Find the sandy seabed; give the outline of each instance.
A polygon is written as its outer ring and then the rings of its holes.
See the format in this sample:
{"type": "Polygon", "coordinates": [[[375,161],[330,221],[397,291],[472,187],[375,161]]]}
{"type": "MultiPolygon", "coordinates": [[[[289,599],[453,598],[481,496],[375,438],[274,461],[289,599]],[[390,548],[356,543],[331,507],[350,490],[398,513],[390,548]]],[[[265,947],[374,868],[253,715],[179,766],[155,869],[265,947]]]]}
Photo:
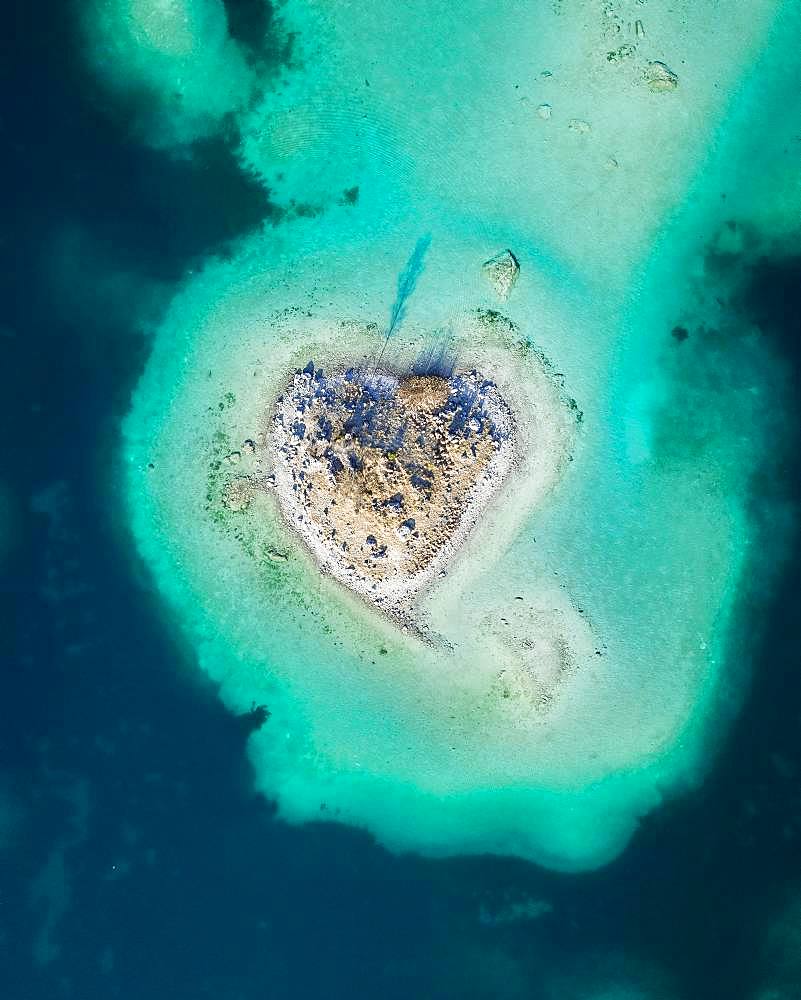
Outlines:
{"type": "MultiPolygon", "coordinates": [[[[677,412],[687,412],[686,371],[665,361],[670,329],[689,315],[699,330],[715,308],[693,292],[704,245],[734,206],[720,198],[751,144],[753,112],[772,106],[771,34],[779,6],[767,0],[733,8],[724,33],[716,3],[552,5],[523,12],[472,1],[458,10],[438,0],[420,11],[379,4],[329,5],[289,0],[281,14],[298,41],[296,68],[249,103],[232,94],[225,113],[237,116],[243,161],[287,207],[286,221],[243,242],[230,260],[212,260],[180,290],[160,330],[125,426],[126,492],[133,535],[162,595],[232,710],[268,702],[273,718],[250,741],[257,782],[293,822],[318,817],[322,801],[343,821],[365,826],[390,847],[439,854],[479,851],[509,852],[562,868],[594,867],[622,850],[642,814],[703,773],[723,718],[718,707],[728,690],[727,649],[751,553],[750,477],[764,456],[770,418],[753,400],[769,399],[776,369],[767,349],[755,351],[747,383],[712,379],[693,421],[705,429],[693,451],[671,434],[677,412]],[[325,574],[285,518],[276,490],[254,490],[245,504],[225,504],[233,480],[247,478],[266,454],[270,415],[293,375],[312,358],[334,373],[376,357],[408,252],[425,232],[432,243],[393,345],[392,370],[408,371],[434,329],[448,330],[461,369],[490,377],[515,417],[515,472],[486,502],[442,580],[437,573],[416,603],[416,622],[442,642],[423,642],[325,574]],[[481,265],[509,245],[521,271],[503,299],[481,265]],[[303,218],[291,206],[313,205],[303,218]]],[[[185,65],[162,44],[149,87],[185,65]]],[[[129,69],[136,80],[148,51],[135,41],[129,69]]],[[[225,62],[225,39],[213,51],[225,62]]],[[[264,471],[281,479],[279,462],[264,471]]]]}

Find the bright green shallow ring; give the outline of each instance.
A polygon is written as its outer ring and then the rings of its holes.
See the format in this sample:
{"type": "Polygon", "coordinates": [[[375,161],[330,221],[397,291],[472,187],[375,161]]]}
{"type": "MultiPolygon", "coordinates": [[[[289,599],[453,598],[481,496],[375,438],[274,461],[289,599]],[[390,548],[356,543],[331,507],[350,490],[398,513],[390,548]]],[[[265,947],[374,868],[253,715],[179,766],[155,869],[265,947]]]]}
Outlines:
{"type": "MultiPolygon", "coordinates": [[[[760,464],[769,419],[757,400],[777,371],[767,351],[752,343],[737,356],[694,357],[690,380],[666,332],[682,316],[705,322],[711,298],[693,291],[691,260],[717,220],[711,209],[727,160],[698,180],[697,169],[725,107],[718,84],[734,85],[765,40],[774,7],[756,3],[749,29],[706,57],[706,73],[691,76],[694,115],[683,115],[682,91],[654,94],[637,77],[605,76],[603,30],[571,16],[557,32],[545,14],[516,22],[505,60],[498,64],[475,54],[468,80],[463,60],[431,80],[432,53],[445,37],[455,53],[472,51],[484,4],[455,24],[434,3],[424,38],[412,22],[395,35],[373,10],[372,45],[386,45],[375,98],[349,91],[361,49],[359,12],[296,1],[283,12],[311,47],[336,38],[338,56],[290,76],[286,91],[241,114],[244,158],[267,179],[279,155],[284,184],[303,183],[315,158],[360,184],[361,201],[254,236],[227,261],[210,261],[174,299],[124,425],[126,502],[136,543],[173,615],[233,711],[267,703],[273,716],[250,740],[257,782],[292,822],[328,816],[369,829],[389,847],[438,854],[486,851],[515,854],[559,868],[595,867],[614,856],[665,791],[697,778],[719,728],[721,695],[736,698],[726,657],[750,557],[749,476],[760,464]],[[520,432],[518,464],[443,577],[419,599],[418,614],[433,643],[402,629],[321,573],[266,491],[240,512],[222,504],[226,485],[261,459],[272,404],[298,366],[358,363],[379,350],[397,275],[420,233],[433,234],[427,265],[391,349],[394,364],[407,365],[437,330],[450,329],[460,366],[491,376],[516,413],[520,432]],[[554,122],[516,104],[499,110],[496,97],[535,53],[536,65],[562,67],[566,83],[549,98],[574,108],[552,140],[534,129],[554,122]],[[507,303],[497,300],[480,263],[510,245],[522,263],[520,278],[507,303]],[[696,205],[657,238],[672,199],[689,190],[696,205]],[[305,124],[286,152],[287,101],[305,124]],[[341,113],[319,111],[321,87],[341,101],[341,113]],[[604,71],[592,84],[576,68],[597,59],[604,71]],[[481,170],[474,174],[475,140],[485,130],[481,170]],[[672,129],[671,142],[657,162],[650,151],[672,129]],[[594,133],[576,125],[580,112],[594,118],[594,133]],[[637,207],[618,196],[635,186],[637,207]],[[409,79],[409,60],[420,60],[420,74],[409,79]],[[625,99],[629,118],[622,127],[617,111],[625,99]]],[[[659,27],[689,53],[709,12],[696,2],[659,27]]],[[[733,115],[727,131],[715,132],[721,150],[745,133],[733,115]]],[[[485,27],[490,39],[499,31],[497,11],[485,27]]]]}

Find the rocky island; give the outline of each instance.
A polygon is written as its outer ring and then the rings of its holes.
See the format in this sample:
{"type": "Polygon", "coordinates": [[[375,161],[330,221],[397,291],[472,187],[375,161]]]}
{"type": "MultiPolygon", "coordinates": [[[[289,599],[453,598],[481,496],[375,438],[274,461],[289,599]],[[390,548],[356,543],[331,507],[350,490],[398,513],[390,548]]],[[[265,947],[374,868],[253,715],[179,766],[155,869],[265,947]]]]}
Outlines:
{"type": "Polygon", "coordinates": [[[443,568],[513,464],[515,420],[494,383],[477,372],[399,375],[386,370],[348,370],[327,374],[310,361],[275,404],[270,435],[274,481],[284,514],[315,556],[320,567],[384,610],[397,610],[443,568]]]}

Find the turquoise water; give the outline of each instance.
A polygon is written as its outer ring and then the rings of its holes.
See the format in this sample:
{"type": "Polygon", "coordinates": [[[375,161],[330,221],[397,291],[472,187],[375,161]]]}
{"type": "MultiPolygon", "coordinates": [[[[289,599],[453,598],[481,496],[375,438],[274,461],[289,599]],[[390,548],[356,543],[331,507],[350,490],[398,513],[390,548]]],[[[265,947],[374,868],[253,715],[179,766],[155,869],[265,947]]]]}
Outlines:
{"type": "Polygon", "coordinates": [[[258,786],[292,822],[328,813],[367,830],[389,847],[436,855],[488,852],[521,856],[558,869],[598,868],[622,851],[643,815],[702,778],[746,683],[749,649],[741,609],[768,581],[792,529],[785,511],[754,502],[753,482],[775,442],[786,374],[770,346],[726,310],[739,276],[709,264],[759,226],[779,236],[799,197],[786,149],[797,125],[775,102],[786,83],[795,13],[767,0],[722,13],[716,3],[529,5],[504,11],[483,3],[394,6],[291,1],[280,9],[281,28],[294,39],[293,57],[279,77],[265,72],[228,36],[221,4],[127,2],[87,6],[85,44],[99,82],[123,101],[146,89],[151,109],[136,119],[139,140],[181,156],[190,142],[234,128],[242,164],[286,211],[281,220],[198,267],[172,300],[124,425],[124,502],[133,537],[168,611],[233,712],[264,702],[273,713],[248,746],[258,786]],[[431,247],[393,346],[394,364],[408,365],[436,330],[449,330],[459,365],[489,373],[518,413],[522,444],[517,476],[505,484],[442,580],[420,599],[419,615],[441,642],[428,645],[402,631],[319,572],[268,496],[238,514],[221,509],[229,453],[265,432],[272,403],[295,366],[359,362],[379,351],[399,275],[420,233],[431,233],[431,247]],[[499,301],[481,271],[481,263],[508,246],[521,263],[520,277],[508,301],[499,301]],[[770,177],[742,183],[742,164],[773,144],[770,177]],[[647,83],[655,61],[675,72],[678,86],[656,93],[647,83]]]}
{"type": "Polygon", "coordinates": [[[417,5],[418,26],[380,5],[314,7],[231,0],[220,6],[106,6],[106,42],[96,33],[98,4],[45,2],[13,9],[2,61],[4,209],[0,373],[4,455],[0,477],[0,687],[0,980],[4,1000],[382,997],[388,1000],[797,1000],[801,981],[799,843],[801,836],[801,709],[798,534],[801,251],[797,233],[799,36],[790,5],[664,9],[653,1],[615,8],[531,3],[487,26],[488,11],[417,5]],[[197,475],[197,491],[252,467],[239,432],[255,433],[241,359],[253,360],[253,413],[263,419],[280,373],[318,337],[322,353],[375,353],[417,240],[433,237],[387,360],[402,369],[423,345],[458,339],[461,359],[497,373],[527,435],[519,469],[422,611],[462,652],[438,659],[388,627],[377,643],[376,618],[314,571],[303,546],[277,530],[262,538],[279,557],[249,571],[247,517],[209,528],[191,488],[194,457],[212,452],[210,406],[241,458],[197,475]],[[162,12],[191,26],[188,58],[176,60],[174,38],[158,74],[142,75],[149,47],[131,59],[124,11],[148,18],[152,41],[162,12]],[[266,143],[281,90],[287,103],[309,100],[321,125],[293,155],[285,126],[254,173],[257,122],[266,143]],[[481,274],[481,261],[510,245],[524,266],[512,296],[502,301],[481,274]],[[563,673],[580,637],[602,637],[593,698],[563,673]],[[181,87],[201,87],[228,52],[243,72],[182,111],[181,87]],[[661,58],[679,77],[676,91],[640,93],[645,60],[661,58]],[[510,162],[470,146],[483,120],[506,140],[510,162]],[[359,804],[348,767],[351,736],[375,798],[359,804]],[[656,743],[661,718],[666,738],[640,771],[608,768],[656,743]],[[500,82],[507,53],[521,98],[519,120],[500,82]],[[442,749],[442,694],[461,710],[442,749]],[[147,476],[121,461],[159,443],[147,476]],[[308,310],[277,318],[311,276],[308,310]],[[691,629],[720,585],[720,618],[691,629]],[[603,85],[621,92],[619,114],[601,114],[603,85]],[[404,816],[394,778],[414,764],[404,816]],[[293,657],[293,618],[304,595],[309,607],[293,657]],[[581,772],[593,753],[601,779],[589,794],[581,772]],[[635,799],[653,793],[626,846],[635,799]],[[671,649],[685,641],[694,656],[667,667],[671,649]],[[174,455],[175,497],[159,455],[174,455]],[[287,731],[308,741],[281,755],[287,731]],[[493,773],[483,798],[467,782],[493,773]],[[667,199],[658,205],[647,181],[658,178],[667,199]],[[696,663],[710,686],[688,685],[696,663]],[[703,658],[694,638],[720,647],[703,658]]]}

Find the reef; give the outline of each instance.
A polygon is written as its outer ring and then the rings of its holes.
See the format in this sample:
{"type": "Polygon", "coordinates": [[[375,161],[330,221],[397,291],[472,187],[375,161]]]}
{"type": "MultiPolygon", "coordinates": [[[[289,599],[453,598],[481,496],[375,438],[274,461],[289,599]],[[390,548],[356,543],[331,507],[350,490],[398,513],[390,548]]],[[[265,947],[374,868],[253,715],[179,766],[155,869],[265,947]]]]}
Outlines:
{"type": "Polygon", "coordinates": [[[797,130],[779,99],[796,32],[782,25],[778,57],[767,44],[777,18],[774,0],[731,6],[729,29],[709,45],[715,6],[683,1],[635,20],[584,1],[520,15],[483,3],[441,5],[422,20],[412,5],[321,4],[287,0],[280,15],[295,55],[277,87],[266,86],[227,29],[220,0],[178,0],[158,8],[104,0],[87,30],[98,78],[119,101],[145,91],[153,105],[139,131],[149,143],[172,149],[231,128],[241,165],[288,210],[281,220],[189,272],[162,319],[123,430],[124,496],[136,549],[197,659],[232,712],[269,704],[271,716],[248,740],[256,783],[288,821],[318,820],[322,801],[339,821],[366,828],[388,847],[437,855],[495,851],[566,869],[598,867],[623,849],[647,811],[702,778],[745,687],[744,600],[763,584],[755,561],[758,521],[782,523],[752,486],[779,434],[782,381],[770,348],[743,319],[731,335],[730,290],[698,256],[713,230],[736,212],[770,227],[798,216],[797,169],[787,154],[797,130]],[[742,163],[767,161],[772,150],[770,185],[742,195],[742,163]]]}

